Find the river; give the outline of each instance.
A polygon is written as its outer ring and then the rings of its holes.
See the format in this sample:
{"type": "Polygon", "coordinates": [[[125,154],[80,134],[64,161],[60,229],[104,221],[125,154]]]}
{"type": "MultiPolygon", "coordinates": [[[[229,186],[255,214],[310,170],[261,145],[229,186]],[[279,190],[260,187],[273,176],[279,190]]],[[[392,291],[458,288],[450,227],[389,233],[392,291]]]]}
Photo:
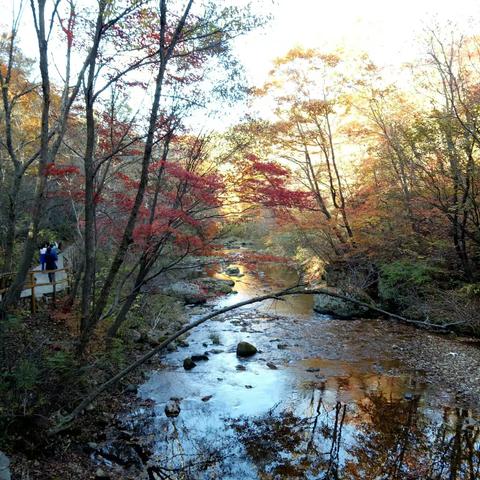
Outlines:
{"type": "MultiPolygon", "coordinates": [[[[438,384],[426,382],[421,371],[406,366],[391,353],[408,344],[413,337],[424,333],[409,327],[384,320],[343,321],[313,312],[311,296],[296,296],[283,301],[271,301],[230,312],[199,327],[188,337],[188,345],[164,356],[161,369],[153,372],[139,391],[140,397],[152,405],[148,417],[144,408],[137,410],[138,429],[150,439],[154,455],[149,461],[149,478],[250,480],[257,479],[480,479],[480,430],[477,413],[458,404],[454,393],[438,384]],[[238,359],[235,352],[238,341],[248,341],[257,347],[259,353],[248,359],[238,359]],[[193,370],[185,371],[181,363],[186,357],[206,353],[209,361],[199,361],[193,370]],[[182,410],[177,418],[165,416],[165,404],[176,398],[182,410]]],[[[213,308],[220,308],[296,282],[296,272],[285,265],[257,264],[255,274],[239,264],[243,277],[234,277],[236,294],[227,295],[203,307],[191,309],[192,320],[213,308]]]]}

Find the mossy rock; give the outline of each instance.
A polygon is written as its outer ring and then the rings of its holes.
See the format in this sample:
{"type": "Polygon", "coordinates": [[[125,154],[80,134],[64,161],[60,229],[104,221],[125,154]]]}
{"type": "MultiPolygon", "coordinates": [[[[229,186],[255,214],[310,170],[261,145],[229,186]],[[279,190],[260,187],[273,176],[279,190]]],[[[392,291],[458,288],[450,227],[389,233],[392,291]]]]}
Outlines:
{"type": "Polygon", "coordinates": [[[318,313],[329,315],[339,318],[348,319],[364,316],[368,314],[369,310],[368,308],[342,299],[323,294],[318,294],[314,296],[314,305],[313,309],[318,313]]]}
{"type": "Polygon", "coordinates": [[[236,354],[240,357],[249,357],[254,355],[258,352],[257,351],[256,347],[248,342],[242,341],[237,344],[236,354]]]}

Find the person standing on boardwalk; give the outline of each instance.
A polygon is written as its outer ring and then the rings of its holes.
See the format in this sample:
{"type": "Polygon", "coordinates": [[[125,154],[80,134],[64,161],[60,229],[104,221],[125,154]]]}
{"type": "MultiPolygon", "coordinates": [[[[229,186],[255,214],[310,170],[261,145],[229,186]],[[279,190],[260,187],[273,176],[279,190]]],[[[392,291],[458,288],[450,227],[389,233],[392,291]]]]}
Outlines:
{"type": "Polygon", "coordinates": [[[40,249],[40,258],[41,270],[44,271],[45,269],[45,257],[47,249],[48,244],[46,243],[44,243],[40,249]]]}
{"type": "Polygon", "coordinates": [[[55,280],[55,274],[54,270],[58,269],[57,268],[57,264],[56,263],[58,259],[58,256],[50,246],[48,246],[46,250],[45,259],[46,270],[49,271],[48,274],[49,280],[52,284],[55,280]]]}

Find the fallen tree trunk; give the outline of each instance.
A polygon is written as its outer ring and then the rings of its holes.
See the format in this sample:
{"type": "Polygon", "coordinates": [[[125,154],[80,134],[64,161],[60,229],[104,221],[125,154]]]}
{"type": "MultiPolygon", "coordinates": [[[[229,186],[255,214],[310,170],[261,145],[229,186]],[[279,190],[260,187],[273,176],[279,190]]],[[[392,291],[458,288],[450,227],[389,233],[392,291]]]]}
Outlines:
{"type": "Polygon", "coordinates": [[[189,324],[170,336],[153,349],[125,368],[108,380],[96,388],[81,401],[77,407],[69,414],[65,416],[53,427],[48,431],[49,435],[54,435],[67,429],[71,424],[85,409],[89,405],[110,387],[161,351],[180,336],[211,319],[220,315],[247,305],[261,302],[269,299],[278,300],[285,296],[299,294],[323,294],[351,302],[358,305],[366,307],[381,314],[403,322],[425,328],[432,328],[445,331],[451,324],[441,326],[427,322],[413,320],[386,311],[375,306],[335,292],[324,288],[311,289],[307,289],[302,286],[295,286],[279,292],[268,294],[250,299],[215,311],[189,324]]]}

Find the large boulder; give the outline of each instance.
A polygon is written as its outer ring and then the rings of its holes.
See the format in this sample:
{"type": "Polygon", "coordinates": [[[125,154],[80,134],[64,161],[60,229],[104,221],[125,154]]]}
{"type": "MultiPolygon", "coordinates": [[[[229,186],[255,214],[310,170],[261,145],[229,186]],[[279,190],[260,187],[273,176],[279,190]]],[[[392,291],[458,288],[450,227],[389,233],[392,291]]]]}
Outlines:
{"type": "Polygon", "coordinates": [[[318,313],[331,315],[338,318],[347,319],[365,316],[369,310],[368,308],[342,299],[323,294],[316,294],[314,297],[314,304],[313,309],[318,313]]]}
{"type": "Polygon", "coordinates": [[[205,303],[208,297],[205,292],[198,284],[191,282],[181,281],[177,281],[168,286],[163,289],[163,294],[174,296],[182,299],[185,304],[198,304],[205,303]]]}
{"type": "Polygon", "coordinates": [[[228,279],[221,279],[209,277],[203,277],[205,278],[200,278],[196,281],[209,293],[214,295],[219,294],[227,294],[232,292],[232,288],[235,284],[234,280],[228,279]]]}
{"type": "Polygon", "coordinates": [[[258,352],[257,351],[256,347],[248,342],[242,341],[237,344],[236,354],[240,357],[249,357],[254,355],[258,352]]]}

